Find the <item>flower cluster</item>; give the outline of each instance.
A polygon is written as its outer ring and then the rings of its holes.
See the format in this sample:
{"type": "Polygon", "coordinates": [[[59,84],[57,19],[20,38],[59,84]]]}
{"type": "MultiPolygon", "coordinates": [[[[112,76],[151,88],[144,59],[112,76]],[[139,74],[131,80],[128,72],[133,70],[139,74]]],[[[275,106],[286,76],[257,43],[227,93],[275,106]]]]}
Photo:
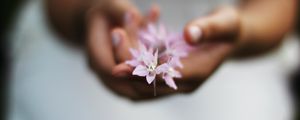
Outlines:
{"type": "Polygon", "coordinates": [[[174,81],[174,78],[180,78],[181,74],[175,68],[183,68],[180,58],[186,57],[188,55],[188,51],[192,48],[184,41],[182,35],[175,33],[171,33],[162,25],[149,24],[145,29],[140,30],[138,37],[139,43],[139,49],[130,49],[133,58],[125,63],[129,64],[135,68],[132,74],[138,76],[145,77],[149,85],[154,81],[156,77],[161,77],[166,83],[170,87],[174,89],[178,89],[174,81]]]}

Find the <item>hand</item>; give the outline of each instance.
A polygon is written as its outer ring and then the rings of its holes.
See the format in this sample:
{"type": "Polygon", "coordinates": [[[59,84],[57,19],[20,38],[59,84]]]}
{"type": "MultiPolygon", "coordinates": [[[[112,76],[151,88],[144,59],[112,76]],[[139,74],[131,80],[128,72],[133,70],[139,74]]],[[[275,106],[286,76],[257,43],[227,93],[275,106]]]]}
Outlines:
{"type": "MultiPolygon", "coordinates": [[[[185,37],[187,41],[197,47],[188,57],[182,60],[185,68],[180,70],[183,75],[182,79],[176,81],[178,88],[177,92],[169,88],[161,81],[158,81],[157,90],[158,96],[163,96],[175,93],[186,93],[194,90],[207,78],[214,72],[225,59],[233,53],[237,53],[241,51],[248,53],[255,53],[268,50],[279,43],[284,35],[291,27],[293,22],[295,8],[293,0],[282,2],[284,0],[278,0],[271,2],[246,2],[239,11],[237,9],[228,7],[219,9],[206,17],[202,17],[191,22],[185,27],[185,37]],[[275,6],[281,5],[287,9],[278,10],[275,6]],[[270,21],[264,18],[275,18],[277,21],[270,21]],[[277,13],[275,12],[285,13],[280,15],[269,13],[277,13]]],[[[90,59],[91,66],[103,79],[107,86],[117,93],[124,96],[134,99],[149,98],[153,98],[153,91],[144,80],[136,81],[137,78],[125,77],[132,72],[132,69],[122,62],[130,58],[128,48],[132,47],[136,47],[135,35],[138,28],[148,21],[155,21],[159,14],[157,7],[152,8],[147,17],[141,16],[137,9],[126,0],[75,0],[47,0],[48,13],[50,21],[59,34],[66,38],[71,40],[81,38],[80,36],[83,30],[77,28],[87,28],[87,33],[86,46],[90,59]],[[116,44],[112,45],[111,32],[122,39],[116,44]],[[132,17],[131,22],[124,23],[123,17],[127,11],[132,17]],[[81,24],[82,20],[83,16],[87,16],[85,22],[87,24],[81,24]],[[85,13],[88,9],[88,14],[85,13]]]]}
{"type": "Polygon", "coordinates": [[[187,24],[184,31],[185,38],[187,42],[196,47],[196,49],[190,53],[188,57],[181,60],[183,61],[184,68],[179,70],[183,76],[182,80],[179,80],[175,82],[178,82],[180,81],[189,82],[196,85],[194,87],[198,86],[212,74],[216,71],[217,68],[221,65],[224,60],[233,53],[237,43],[239,42],[241,34],[241,19],[239,13],[236,8],[227,7],[223,7],[218,9],[211,14],[207,16],[196,19],[187,24]]]}
{"type": "Polygon", "coordinates": [[[154,22],[158,19],[159,13],[158,7],[154,6],[151,8],[147,16],[143,17],[130,3],[122,1],[122,3],[119,1],[115,1],[103,6],[110,6],[110,8],[106,9],[102,7],[102,9],[92,8],[87,17],[87,34],[87,46],[92,68],[99,76],[104,84],[117,94],[136,100],[156,98],[174,93],[172,89],[170,89],[166,86],[161,85],[157,84],[157,96],[153,96],[153,87],[148,85],[146,81],[142,80],[140,78],[132,76],[127,76],[124,74],[130,74],[132,68],[125,64],[119,64],[131,58],[131,54],[129,52],[129,48],[135,48],[137,43],[136,41],[137,31],[144,24],[149,21],[154,22]],[[113,9],[111,6],[117,7],[113,9]]]}
{"type": "Polygon", "coordinates": [[[123,64],[118,65],[131,57],[127,49],[136,47],[136,31],[147,22],[154,22],[158,19],[159,13],[159,9],[156,5],[152,7],[146,16],[142,16],[136,8],[131,3],[126,0],[47,0],[47,10],[49,19],[58,34],[65,38],[64,40],[66,40],[73,45],[85,45],[90,62],[90,66],[93,70],[101,79],[104,84],[113,91],[118,94],[135,100],[140,99],[158,98],[158,96],[164,96],[174,92],[166,86],[157,87],[157,96],[153,97],[153,87],[148,85],[144,80],[136,80],[140,78],[130,77],[124,77],[124,74],[129,73],[131,68],[123,64]],[[86,38],[82,38],[81,36],[86,36],[86,38]],[[81,33],[87,33],[85,35],[81,33]]]}
{"type": "MultiPolygon", "coordinates": [[[[235,47],[235,45],[239,38],[240,30],[240,20],[238,12],[232,8],[227,7],[225,8],[221,8],[210,15],[205,17],[200,18],[193,21],[188,24],[185,29],[185,39],[192,45],[193,45],[197,48],[191,52],[187,58],[182,59],[183,64],[184,68],[179,70],[182,74],[182,79],[177,79],[176,82],[178,89],[174,90],[170,88],[166,88],[166,86],[163,80],[157,80],[158,85],[157,86],[159,90],[158,95],[164,95],[178,93],[189,93],[193,91],[198,88],[200,84],[210,76],[218,67],[232,52],[235,47]]],[[[146,95],[154,91],[153,90],[141,85],[136,85],[135,88],[137,88],[137,92],[146,95]]],[[[125,70],[126,64],[123,63],[114,68],[114,73],[122,73],[122,68],[124,72],[125,70]]],[[[129,66],[127,72],[128,76],[132,72],[132,68],[131,71],[129,66]]]]}

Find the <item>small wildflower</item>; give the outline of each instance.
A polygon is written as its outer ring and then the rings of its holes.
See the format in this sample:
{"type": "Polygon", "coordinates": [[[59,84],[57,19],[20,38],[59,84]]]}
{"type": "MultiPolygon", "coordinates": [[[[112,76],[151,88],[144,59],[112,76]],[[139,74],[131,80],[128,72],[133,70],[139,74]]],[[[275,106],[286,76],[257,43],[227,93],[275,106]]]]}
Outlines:
{"type": "Polygon", "coordinates": [[[181,34],[173,33],[169,32],[164,25],[161,24],[157,26],[154,24],[148,24],[146,29],[140,30],[139,35],[139,43],[140,41],[139,49],[129,49],[132,55],[132,59],[125,62],[135,68],[132,74],[137,76],[146,77],[146,81],[150,84],[154,81],[157,76],[161,77],[166,83],[170,87],[176,90],[177,88],[175,83],[174,78],[180,78],[181,74],[174,68],[181,68],[185,67],[181,64],[180,58],[186,57],[191,48],[184,40],[181,34]],[[157,50],[154,52],[152,51],[157,50]]]}

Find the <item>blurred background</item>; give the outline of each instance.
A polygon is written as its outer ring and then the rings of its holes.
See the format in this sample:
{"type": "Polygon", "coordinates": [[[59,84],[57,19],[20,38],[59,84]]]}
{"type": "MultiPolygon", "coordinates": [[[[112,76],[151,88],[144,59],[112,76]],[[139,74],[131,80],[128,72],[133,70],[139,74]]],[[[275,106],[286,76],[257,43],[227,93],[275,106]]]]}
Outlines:
{"type": "MultiPolygon", "coordinates": [[[[171,97],[170,99],[163,99],[157,103],[151,102],[148,104],[133,103],[111,95],[112,93],[105,90],[98,90],[98,86],[91,86],[94,91],[86,90],[91,84],[99,84],[94,81],[88,82],[82,86],[78,85],[68,86],[69,81],[65,81],[57,85],[57,82],[43,81],[37,84],[24,81],[20,79],[32,75],[27,79],[32,79],[39,78],[45,74],[54,71],[64,72],[69,69],[62,70],[50,67],[57,63],[49,63],[49,66],[39,65],[44,63],[28,64],[32,55],[25,53],[12,51],[12,47],[24,45],[10,45],[12,40],[22,38],[27,36],[26,32],[20,34],[18,29],[22,29],[26,31],[23,27],[30,27],[38,29],[28,29],[32,35],[34,39],[53,39],[46,35],[33,35],[44,28],[39,28],[39,21],[45,19],[41,13],[35,13],[33,12],[40,9],[41,0],[3,0],[0,8],[1,12],[1,23],[0,32],[1,36],[0,53],[0,100],[1,119],[18,120],[57,120],[61,118],[71,120],[80,114],[84,114],[82,119],[90,118],[91,120],[97,118],[97,112],[105,118],[109,119],[109,115],[116,115],[113,119],[119,119],[123,116],[128,116],[133,115],[137,111],[149,110],[149,113],[157,114],[158,119],[164,119],[164,113],[160,113],[154,112],[159,108],[165,109],[157,106],[172,106],[172,103],[178,103],[178,106],[184,108],[183,105],[187,104],[191,107],[201,107],[204,109],[187,110],[186,116],[181,118],[194,119],[193,113],[199,110],[198,119],[200,115],[206,120],[217,120],[216,113],[225,112],[219,116],[229,116],[235,113],[239,113],[240,108],[250,109],[256,105],[268,106],[268,108],[256,111],[263,116],[268,116],[278,114],[283,114],[281,120],[287,118],[300,120],[300,78],[299,55],[300,51],[299,46],[300,22],[297,18],[297,30],[293,31],[291,34],[279,49],[265,56],[244,61],[229,61],[224,69],[219,70],[217,74],[210,78],[210,82],[198,91],[193,97],[195,100],[187,100],[183,98],[188,96],[171,97]],[[103,105],[96,102],[102,100],[108,101],[112,104],[116,103],[115,107],[104,106],[106,110],[96,111],[103,105]],[[224,86],[215,84],[222,82],[220,78],[229,79],[235,84],[228,84],[224,86]],[[261,89],[259,85],[270,85],[268,80],[280,81],[269,88],[261,89]],[[78,95],[72,99],[67,98],[76,87],[78,95]],[[49,69],[38,73],[38,67],[49,69]],[[277,84],[286,84],[283,86],[288,86],[288,90],[277,86],[281,86],[277,84]],[[229,74],[233,72],[237,73],[239,77],[233,77],[229,74]],[[225,91],[226,95],[217,95],[218,91],[225,91]],[[120,108],[126,111],[134,111],[125,115],[120,108]],[[227,106],[220,103],[220,98],[224,102],[228,102],[227,106]],[[193,106],[193,102],[199,101],[199,105],[193,106]],[[288,84],[279,80],[288,79],[288,84]],[[61,97],[56,101],[50,97],[61,97]],[[67,109],[63,108],[60,110],[59,106],[70,107],[67,109]],[[261,90],[266,91],[266,93],[257,94],[261,90]],[[74,113],[73,109],[83,109],[74,113]],[[93,105],[82,104],[88,101],[93,105]],[[97,91],[105,91],[105,93],[98,94],[97,91]],[[248,97],[241,98],[237,97],[239,95],[248,97]],[[37,20],[37,22],[30,23],[31,20],[37,20]],[[249,86],[239,86],[239,83],[249,86]],[[69,115],[74,117],[60,117],[69,115]],[[16,71],[11,73],[13,67],[16,71]],[[86,92],[92,92],[88,96],[86,92]],[[81,98],[80,94],[87,98],[81,98]],[[174,100],[168,104],[171,98],[174,100]],[[116,114],[110,113],[116,110],[116,114]],[[60,112],[66,112],[62,116],[60,112]],[[245,78],[244,82],[239,79],[245,78]],[[275,72],[264,72],[271,70],[275,72]],[[261,81],[261,79],[266,79],[266,81],[261,81]],[[278,108],[282,109],[274,112],[278,108]],[[53,87],[57,90],[52,91],[53,87]],[[233,113],[228,112],[232,109],[233,113]],[[94,99],[91,101],[85,99],[94,99]],[[236,85],[240,87],[232,87],[236,85]],[[256,94],[252,98],[252,94],[256,94]],[[101,97],[93,97],[97,95],[101,97]],[[33,70],[26,70],[28,68],[33,70]],[[18,60],[12,60],[13,58],[18,60]],[[262,112],[266,110],[270,111],[262,112]]],[[[220,4],[224,3],[229,4],[234,4],[234,2],[227,0],[220,2],[216,0],[202,0],[201,4],[207,4],[198,9],[193,4],[196,0],[177,2],[171,3],[163,0],[145,1],[133,0],[144,12],[154,2],[162,6],[162,21],[169,21],[174,29],[179,30],[183,27],[184,23],[196,16],[204,15],[209,11],[220,4]],[[180,8],[180,4],[189,4],[193,9],[186,10],[184,9],[179,13],[174,11],[180,8]],[[175,15],[184,16],[183,19],[176,19],[175,15]],[[202,11],[195,13],[191,13],[191,10],[195,10],[202,11]]],[[[71,62],[68,58],[60,59],[60,56],[64,56],[60,51],[68,51],[71,57],[77,58],[80,60],[74,60],[73,64],[84,62],[83,56],[75,57],[83,52],[67,48],[55,47],[58,51],[43,54],[39,54],[35,46],[40,45],[44,47],[45,44],[58,44],[50,42],[40,43],[33,40],[33,45],[18,49],[24,51],[31,49],[36,52],[34,55],[41,55],[46,59],[52,59],[63,63],[64,67],[72,69],[82,69],[82,66],[72,66],[71,62]]],[[[62,78],[69,78],[64,76],[79,75],[70,78],[82,77],[83,78],[90,75],[85,75],[86,71],[80,71],[77,73],[65,73],[62,78]]],[[[255,118],[250,111],[248,115],[239,115],[246,117],[243,120],[255,118]]],[[[256,117],[260,120],[271,120],[273,117],[256,117]]],[[[176,114],[185,112],[178,110],[176,114]]],[[[299,4],[298,6],[298,14],[300,13],[299,4]]],[[[236,119],[241,118],[237,114],[236,119]]],[[[53,49],[45,47],[45,49],[53,49]]],[[[81,82],[75,80],[74,82],[81,82]]],[[[134,117],[128,117],[133,119],[134,117]]],[[[226,120],[232,117],[228,117],[226,120]]]]}
{"type": "Polygon", "coordinates": [[[1,102],[0,106],[1,116],[0,114],[0,119],[6,119],[8,111],[8,86],[10,66],[8,51],[9,51],[9,47],[8,42],[7,35],[11,26],[12,26],[14,19],[16,16],[17,10],[19,9],[23,2],[23,0],[4,0],[3,3],[2,5],[1,3],[1,20],[0,37],[1,41],[0,48],[0,62],[1,60],[0,67],[0,77],[1,81],[0,86],[1,91],[0,96],[1,100],[0,101],[1,102]]]}

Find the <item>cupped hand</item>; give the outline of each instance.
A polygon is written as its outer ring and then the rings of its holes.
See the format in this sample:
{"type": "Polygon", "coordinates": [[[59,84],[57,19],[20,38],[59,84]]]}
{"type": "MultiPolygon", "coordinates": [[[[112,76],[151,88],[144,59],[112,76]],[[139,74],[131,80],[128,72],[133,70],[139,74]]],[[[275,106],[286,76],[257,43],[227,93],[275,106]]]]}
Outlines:
{"type": "MultiPolygon", "coordinates": [[[[158,90],[157,95],[167,95],[177,93],[189,93],[194,91],[212,74],[213,74],[226,58],[231,55],[235,48],[236,44],[239,40],[241,27],[240,18],[238,11],[234,8],[228,7],[222,7],[217,10],[211,14],[207,16],[196,19],[187,24],[184,31],[185,40],[196,48],[191,51],[188,57],[181,59],[184,67],[181,69],[177,69],[182,73],[182,78],[176,79],[176,83],[179,89],[175,90],[169,88],[165,85],[163,80],[157,80],[156,85],[158,90]]],[[[123,76],[130,75],[133,69],[124,64],[120,64],[113,69],[114,73],[123,74],[119,76],[123,76]]],[[[133,87],[135,87],[138,93],[146,95],[154,91],[153,90],[141,85],[137,85],[133,87]]]]}
{"type": "Polygon", "coordinates": [[[106,86],[117,94],[135,100],[143,100],[148,99],[157,98],[175,93],[175,91],[162,84],[158,83],[156,88],[157,94],[155,97],[153,91],[153,86],[149,86],[145,80],[135,76],[127,75],[132,73],[132,68],[123,63],[127,60],[131,59],[131,55],[128,49],[137,47],[137,32],[144,25],[149,22],[154,22],[158,19],[159,13],[159,8],[155,5],[151,8],[146,16],[142,16],[138,10],[131,4],[127,1],[119,1],[117,0],[91,8],[87,15],[87,47],[90,60],[90,65],[106,86]]]}
{"type": "Polygon", "coordinates": [[[209,15],[204,17],[197,18],[186,25],[184,32],[185,40],[196,48],[192,51],[187,58],[182,59],[183,64],[184,68],[179,70],[183,76],[182,80],[177,81],[183,81],[193,83],[199,86],[199,85],[215,72],[218,67],[230,56],[232,55],[236,47],[238,42],[240,42],[242,32],[241,23],[241,18],[237,9],[236,8],[225,6],[227,7],[222,7],[218,9],[209,15]]]}

